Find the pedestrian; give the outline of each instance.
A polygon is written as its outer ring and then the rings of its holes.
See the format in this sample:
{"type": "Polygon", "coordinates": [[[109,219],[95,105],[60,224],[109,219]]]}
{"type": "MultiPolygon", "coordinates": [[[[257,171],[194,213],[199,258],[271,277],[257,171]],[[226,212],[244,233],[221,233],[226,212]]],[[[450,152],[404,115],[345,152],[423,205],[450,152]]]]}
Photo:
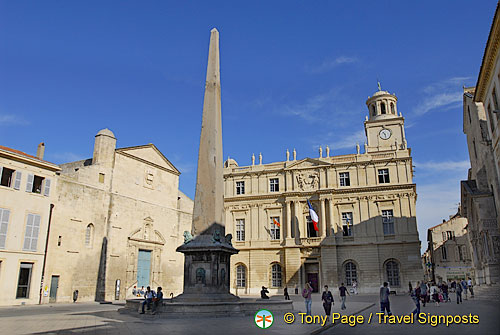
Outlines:
{"type": "Polygon", "coordinates": [[[137,288],[138,287],[134,286],[133,285],[132,294],[134,297],[137,296],[137,288]]]}
{"type": "Polygon", "coordinates": [[[382,286],[380,288],[380,303],[381,313],[385,315],[385,311],[387,311],[388,315],[392,315],[390,308],[389,296],[390,292],[387,281],[386,283],[385,281],[382,286]]]}
{"type": "Polygon", "coordinates": [[[290,300],[290,299],[287,287],[285,287],[284,290],[284,296],[285,300],[290,300]]]}
{"type": "Polygon", "coordinates": [[[468,300],[467,297],[468,287],[467,282],[464,277],[464,279],[460,282],[460,284],[462,287],[462,292],[464,299],[464,300],[468,300]]]}
{"type": "Polygon", "coordinates": [[[448,293],[449,288],[447,283],[448,282],[444,281],[442,287],[443,298],[445,302],[451,301],[450,300],[448,293]]]}
{"type": "Polygon", "coordinates": [[[357,287],[358,284],[356,280],[353,280],[352,285],[353,289],[353,293],[356,295],[358,294],[357,287]]]}
{"type": "Polygon", "coordinates": [[[151,304],[153,301],[154,296],[155,298],[155,292],[153,291],[151,291],[150,286],[148,286],[144,295],[145,300],[142,303],[142,310],[140,314],[145,314],[145,310],[144,308],[146,304],[147,306],[148,311],[151,307],[151,304]]]}
{"type": "Polygon", "coordinates": [[[456,294],[457,304],[462,303],[463,303],[462,298],[462,291],[463,291],[462,287],[460,283],[457,283],[455,292],[456,294]]]}
{"type": "Polygon", "coordinates": [[[266,293],[269,293],[268,289],[264,286],[262,286],[261,293],[261,299],[269,299],[269,298],[266,293]]]}
{"type": "Polygon", "coordinates": [[[427,286],[425,282],[423,281],[420,285],[420,294],[422,299],[423,307],[427,306],[426,305],[427,299],[427,295],[428,291],[427,290],[427,286]]]}
{"type": "Polygon", "coordinates": [[[450,285],[453,292],[455,292],[456,288],[456,282],[454,279],[451,283],[451,285],[450,285]]]}
{"type": "Polygon", "coordinates": [[[432,282],[430,290],[430,295],[431,293],[432,298],[436,305],[437,306],[439,307],[439,290],[435,283],[436,282],[432,282]]]}
{"type": "Polygon", "coordinates": [[[409,294],[411,295],[413,291],[412,285],[410,280],[409,285],[409,294]]]}
{"type": "Polygon", "coordinates": [[[138,296],[142,296],[140,297],[144,296],[145,293],[144,286],[142,286],[138,294],[138,296]]]}
{"type": "Polygon", "coordinates": [[[152,314],[155,315],[158,308],[158,306],[162,306],[163,304],[163,296],[162,287],[158,287],[157,289],[156,296],[157,297],[153,298],[153,305],[152,314]]]}
{"type": "Polygon", "coordinates": [[[411,297],[416,307],[414,311],[411,313],[418,316],[420,312],[420,291],[419,282],[417,282],[417,286],[416,287],[411,293],[411,297]]]}
{"type": "Polygon", "coordinates": [[[77,290],[76,289],[73,293],[73,301],[75,304],[78,298],[79,291],[77,290]]]}
{"type": "Polygon", "coordinates": [[[334,305],[334,299],[332,294],[329,290],[327,285],[325,285],[324,288],[324,292],[322,293],[322,297],[323,305],[327,319],[331,314],[331,308],[333,303],[334,305]]]}
{"type": "Polygon", "coordinates": [[[468,282],[467,282],[471,296],[471,298],[474,298],[473,283],[471,277],[469,277],[468,280],[468,282]]]}
{"type": "Polygon", "coordinates": [[[349,296],[350,295],[348,291],[344,285],[344,283],[341,283],[341,285],[339,288],[339,293],[342,304],[341,305],[341,310],[345,310],[346,308],[345,304],[346,298],[346,292],[349,296]]]}
{"type": "Polygon", "coordinates": [[[302,293],[303,298],[305,299],[306,313],[307,315],[311,315],[311,310],[312,300],[311,295],[313,290],[309,282],[307,282],[304,289],[302,293]]]}

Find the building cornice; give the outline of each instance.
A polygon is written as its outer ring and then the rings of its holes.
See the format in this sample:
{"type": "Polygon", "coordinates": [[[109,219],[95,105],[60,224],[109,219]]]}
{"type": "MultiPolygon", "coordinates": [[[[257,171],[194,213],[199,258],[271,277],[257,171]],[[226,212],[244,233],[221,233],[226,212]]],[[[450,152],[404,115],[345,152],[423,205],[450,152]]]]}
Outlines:
{"type": "Polygon", "coordinates": [[[10,159],[26,164],[55,172],[62,170],[58,165],[45,161],[19,154],[12,152],[6,150],[0,149],[0,157],[4,157],[10,159]]]}

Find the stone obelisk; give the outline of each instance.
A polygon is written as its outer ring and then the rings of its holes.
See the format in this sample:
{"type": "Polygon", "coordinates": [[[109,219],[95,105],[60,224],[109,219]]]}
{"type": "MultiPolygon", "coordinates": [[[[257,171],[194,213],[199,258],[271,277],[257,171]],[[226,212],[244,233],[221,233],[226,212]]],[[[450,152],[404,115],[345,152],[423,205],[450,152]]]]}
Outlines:
{"type": "Polygon", "coordinates": [[[239,252],[231,245],[231,235],[225,235],[223,196],[223,166],[221,108],[220,65],[219,58],[219,32],[214,28],[211,32],[205,90],[199,151],[196,189],[191,233],[184,232],[185,243],[176,250],[185,254],[184,275],[184,289],[182,294],[173,299],[176,301],[233,301],[239,298],[229,293],[230,255],[239,252]]]}

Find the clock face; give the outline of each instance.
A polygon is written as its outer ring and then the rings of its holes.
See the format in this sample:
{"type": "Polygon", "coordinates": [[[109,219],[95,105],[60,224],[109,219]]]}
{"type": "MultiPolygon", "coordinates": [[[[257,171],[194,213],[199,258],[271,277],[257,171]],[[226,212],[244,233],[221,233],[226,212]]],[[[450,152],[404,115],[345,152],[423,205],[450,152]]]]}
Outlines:
{"type": "Polygon", "coordinates": [[[386,140],[390,138],[391,136],[391,131],[388,129],[384,129],[382,130],[381,130],[379,134],[380,138],[386,140]]]}

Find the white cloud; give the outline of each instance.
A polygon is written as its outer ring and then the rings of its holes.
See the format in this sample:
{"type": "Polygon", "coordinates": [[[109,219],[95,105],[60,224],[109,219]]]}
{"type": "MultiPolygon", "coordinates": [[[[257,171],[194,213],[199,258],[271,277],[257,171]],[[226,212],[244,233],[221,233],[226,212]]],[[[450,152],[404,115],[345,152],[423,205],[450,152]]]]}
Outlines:
{"type": "Polygon", "coordinates": [[[281,112],[287,115],[297,116],[309,122],[322,121],[326,119],[323,114],[327,109],[331,110],[338,96],[339,90],[332,89],[328,92],[316,95],[307,99],[305,103],[299,104],[290,105],[286,105],[281,108],[281,112]]]}
{"type": "Polygon", "coordinates": [[[325,60],[320,64],[316,66],[309,66],[305,69],[308,73],[315,74],[324,73],[329,71],[342,64],[345,64],[357,62],[357,59],[354,57],[342,56],[340,56],[333,59],[325,60]]]}
{"type": "Polygon", "coordinates": [[[418,173],[420,169],[423,170],[430,171],[428,170],[435,171],[448,171],[452,170],[457,171],[462,171],[460,172],[467,171],[470,167],[470,163],[467,159],[463,161],[448,161],[436,162],[432,161],[424,162],[414,162],[418,173]]]}
{"type": "Polygon", "coordinates": [[[330,142],[329,146],[332,151],[339,149],[352,148],[354,152],[357,143],[359,143],[362,151],[363,151],[363,144],[366,140],[364,129],[359,131],[355,132],[345,136],[340,135],[336,135],[336,137],[341,137],[336,140],[330,142]]]}
{"type": "Polygon", "coordinates": [[[22,125],[27,124],[26,120],[18,116],[10,114],[0,114],[0,126],[5,125],[14,125],[12,124],[22,125]]]}

